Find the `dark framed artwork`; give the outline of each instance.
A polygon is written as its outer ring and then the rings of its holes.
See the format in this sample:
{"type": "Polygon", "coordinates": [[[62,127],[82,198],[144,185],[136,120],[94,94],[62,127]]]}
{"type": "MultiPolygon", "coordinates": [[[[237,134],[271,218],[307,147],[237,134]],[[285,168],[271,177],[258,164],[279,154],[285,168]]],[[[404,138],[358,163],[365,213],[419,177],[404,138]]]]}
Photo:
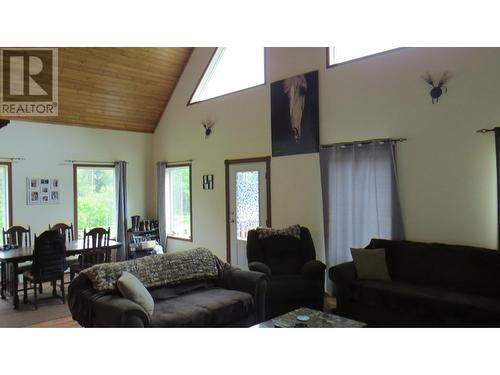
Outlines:
{"type": "Polygon", "coordinates": [[[271,83],[271,116],[272,138],[272,156],[279,156],[319,152],[319,116],[318,71],[308,73],[295,76],[279,81],[271,83]]]}

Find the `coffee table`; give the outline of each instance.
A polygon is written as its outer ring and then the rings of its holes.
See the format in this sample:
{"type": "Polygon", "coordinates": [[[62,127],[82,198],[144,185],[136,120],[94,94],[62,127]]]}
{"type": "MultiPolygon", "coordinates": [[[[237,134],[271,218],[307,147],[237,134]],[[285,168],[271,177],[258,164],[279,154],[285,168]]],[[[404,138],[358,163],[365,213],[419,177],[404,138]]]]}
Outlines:
{"type": "Polygon", "coordinates": [[[366,326],[365,323],[353,320],[336,315],[303,307],[277,317],[253,326],[252,328],[331,328],[361,328],[366,326]],[[308,316],[310,320],[302,321],[296,318],[300,316],[308,316]]]}

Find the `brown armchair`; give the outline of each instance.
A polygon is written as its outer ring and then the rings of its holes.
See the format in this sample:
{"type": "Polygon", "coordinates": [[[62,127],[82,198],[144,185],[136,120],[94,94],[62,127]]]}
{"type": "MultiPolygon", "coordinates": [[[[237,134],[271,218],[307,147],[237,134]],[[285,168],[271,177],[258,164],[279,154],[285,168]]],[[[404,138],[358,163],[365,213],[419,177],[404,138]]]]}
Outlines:
{"type": "Polygon", "coordinates": [[[257,230],[248,231],[247,246],[247,257],[250,270],[264,273],[270,277],[267,290],[266,299],[266,319],[272,318],[301,307],[307,307],[319,310],[323,310],[324,298],[324,290],[325,264],[315,259],[316,257],[314,245],[309,230],[304,227],[300,227],[300,239],[290,235],[275,235],[260,239],[257,230]]]}

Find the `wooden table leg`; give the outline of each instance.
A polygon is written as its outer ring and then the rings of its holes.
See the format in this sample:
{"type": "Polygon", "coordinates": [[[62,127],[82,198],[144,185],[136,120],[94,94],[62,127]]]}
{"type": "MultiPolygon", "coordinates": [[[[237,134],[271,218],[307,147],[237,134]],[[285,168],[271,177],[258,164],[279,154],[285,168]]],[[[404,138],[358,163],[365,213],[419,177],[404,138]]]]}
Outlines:
{"type": "Polygon", "coordinates": [[[14,299],[13,297],[14,303],[14,309],[18,309],[19,307],[18,287],[18,274],[17,276],[18,268],[18,264],[17,262],[13,262],[13,270],[12,281],[13,293],[14,299]]]}
{"type": "Polygon", "coordinates": [[[6,283],[6,269],[7,265],[6,262],[2,262],[1,265],[1,299],[6,299],[5,295],[6,283]]]}

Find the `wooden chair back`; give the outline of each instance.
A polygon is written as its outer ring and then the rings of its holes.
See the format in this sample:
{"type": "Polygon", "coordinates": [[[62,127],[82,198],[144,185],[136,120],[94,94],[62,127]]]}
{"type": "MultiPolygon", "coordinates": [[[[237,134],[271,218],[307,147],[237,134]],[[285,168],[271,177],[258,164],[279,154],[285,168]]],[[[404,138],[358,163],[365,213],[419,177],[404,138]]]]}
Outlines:
{"type": "Polygon", "coordinates": [[[109,248],[110,232],[109,226],[108,229],[102,228],[93,228],[88,232],[84,228],[83,245],[83,252],[80,260],[82,268],[87,268],[93,265],[103,263],[109,263],[111,260],[111,252],[109,248]]]}
{"type": "Polygon", "coordinates": [[[49,223],[49,230],[55,230],[57,231],[64,236],[65,242],[70,242],[74,240],[74,233],[73,224],[68,225],[64,223],[58,223],[52,226],[49,223]]]}
{"type": "Polygon", "coordinates": [[[31,230],[29,225],[28,229],[21,226],[12,226],[6,231],[2,228],[3,243],[6,244],[21,246],[31,246],[31,230]]]}

